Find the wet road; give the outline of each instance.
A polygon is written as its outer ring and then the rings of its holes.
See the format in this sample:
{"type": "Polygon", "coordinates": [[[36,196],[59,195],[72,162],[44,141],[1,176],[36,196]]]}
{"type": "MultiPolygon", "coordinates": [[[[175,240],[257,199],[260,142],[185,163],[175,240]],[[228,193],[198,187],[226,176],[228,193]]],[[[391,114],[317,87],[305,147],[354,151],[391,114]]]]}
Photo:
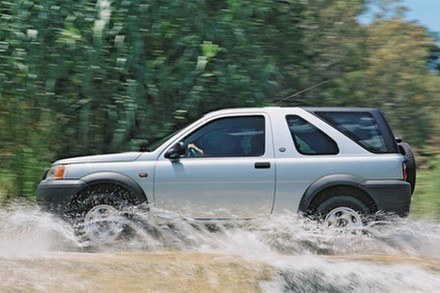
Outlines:
{"type": "Polygon", "coordinates": [[[102,247],[86,247],[77,241],[70,226],[64,222],[32,206],[17,204],[0,210],[0,292],[76,292],[80,291],[135,292],[285,292],[311,291],[332,292],[438,292],[440,284],[440,224],[436,221],[405,219],[390,219],[385,222],[374,223],[362,233],[358,234],[323,231],[315,223],[300,219],[292,213],[243,223],[213,223],[207,227],[197,222],[155,210],[156,218],[141,214],[137,218],[135,234],[132,238],[102,247]]]}

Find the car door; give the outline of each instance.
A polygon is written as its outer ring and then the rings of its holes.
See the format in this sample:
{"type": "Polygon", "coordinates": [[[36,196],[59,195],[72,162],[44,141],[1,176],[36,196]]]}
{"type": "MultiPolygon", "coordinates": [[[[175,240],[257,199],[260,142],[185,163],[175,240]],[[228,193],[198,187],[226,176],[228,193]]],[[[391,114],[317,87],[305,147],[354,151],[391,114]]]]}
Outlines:
{"type": "Polygon", "coordinates": [[[272,139],[267,114],[241,115],[230,117],[218,117],[207,122],[184,137],[180,138],[176,142],[181,141],[187,150],[186,154],[177,159],[166,159],[163,153],[157,161],[155,173],[155,201],[158,208],[177,212],[185,216],[197,218],[227,218],[236,217],[245,218],[270,214],[273,204],[275,181],[275,167],[273,161],[273,150],[270,143],[272,139]]]}

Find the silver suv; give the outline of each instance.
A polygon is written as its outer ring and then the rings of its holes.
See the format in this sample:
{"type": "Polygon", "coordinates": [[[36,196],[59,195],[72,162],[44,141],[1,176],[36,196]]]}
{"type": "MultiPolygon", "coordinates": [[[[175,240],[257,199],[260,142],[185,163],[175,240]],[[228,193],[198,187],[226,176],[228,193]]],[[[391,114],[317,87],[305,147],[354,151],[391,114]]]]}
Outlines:
{"type": "Polygon", "coordinates": [[[124,207],[146,203],[157,208],[176,212],[186,217],[205,219],[253,218],[289,211],[296,211],[318,219],[328,226],[360,227],[363,223],[364,216],[381,212],[407,215],[415,182],[415,166],[411,148],[400,140],[396,140],[382,113],[378,109],[356,108],[291,108],[272,107],[260,108],[227,109],[210,113],[183,129],[150,146],[146,151],[72,158],[56,161],[46,173],[38,188],[37,201],[51,210],[66,216],[76,223],[81,223],[81,231],[88,239],[99,240],[118,237],[123,227],[110,219],[124,207]]]}

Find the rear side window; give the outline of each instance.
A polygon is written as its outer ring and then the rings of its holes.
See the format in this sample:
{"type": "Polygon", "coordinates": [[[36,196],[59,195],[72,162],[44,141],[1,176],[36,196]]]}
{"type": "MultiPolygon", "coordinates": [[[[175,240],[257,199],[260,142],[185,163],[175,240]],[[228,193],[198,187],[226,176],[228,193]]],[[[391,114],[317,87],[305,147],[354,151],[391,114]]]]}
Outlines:
{"type": "Polygon", "coordinates": [[[312,124],[300,117],[295,115],[288,115],[286,118],[293,141],[298,152],[305,155],[321,155],[338,154],[339,150],[336,142],[312,124]]]}
{"type": "Polygon", "coordinates": [[[366,149],[374,153],[383,153],[387,152],[385,142],[378,126],[374,118],[370,113],[356,112],[317,112],[315,113],[347,136],[366,149]]]}

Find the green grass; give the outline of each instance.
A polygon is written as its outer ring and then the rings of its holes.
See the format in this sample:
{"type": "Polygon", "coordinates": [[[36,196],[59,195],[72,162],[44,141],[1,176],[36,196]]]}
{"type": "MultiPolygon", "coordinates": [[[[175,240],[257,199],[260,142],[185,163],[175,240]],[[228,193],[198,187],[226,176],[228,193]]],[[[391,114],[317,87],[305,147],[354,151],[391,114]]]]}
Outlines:
{"type": "Polygon", "coordinates": [[[8,192],[13,189],[13,185],[12,183],[13,181],[12,176],[5,174],[0,172],[0,206],[6,202],[8,192]]]}
{"type": "Polygon", "coordinates": [[[412,198],[411,209],[411,216],[419,218],[431,218],[440,219],[440,156],[434,157],[430,163],[431,168],[422,170],[418,170],[417,177],[416,188],[412,198]]]}

